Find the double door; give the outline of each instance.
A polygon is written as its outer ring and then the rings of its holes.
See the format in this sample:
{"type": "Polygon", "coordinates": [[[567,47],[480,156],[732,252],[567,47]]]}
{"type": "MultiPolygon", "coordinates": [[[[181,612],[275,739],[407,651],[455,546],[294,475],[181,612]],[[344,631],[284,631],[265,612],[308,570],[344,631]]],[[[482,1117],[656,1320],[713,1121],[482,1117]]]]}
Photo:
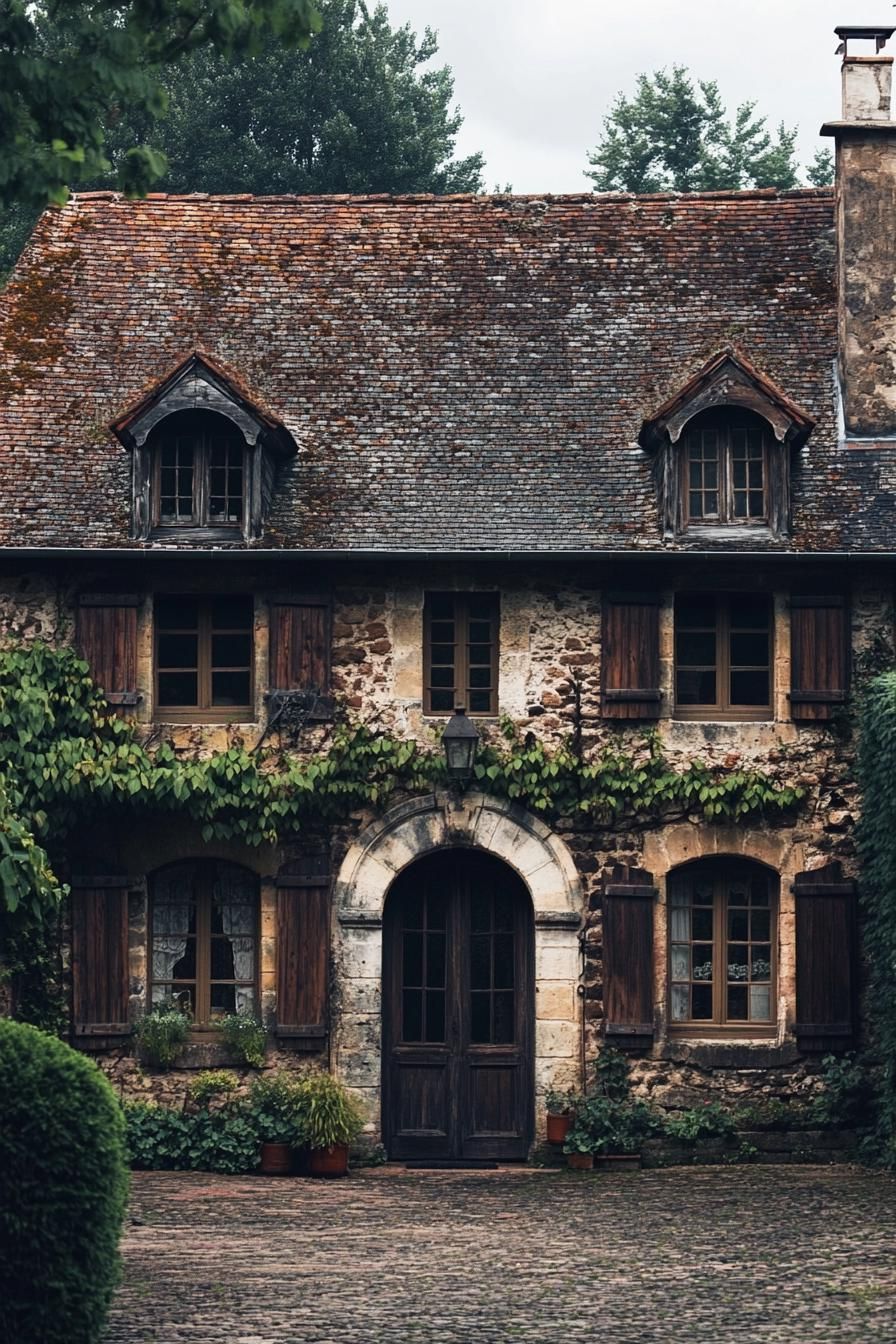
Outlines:
{"type": "Polygon", "coordinates": [[[531,1136],[532,1114],[533,955],[531,901],[520,879],[501,861],[473,850],[447,850],[414,863],[394,884],[387,903],[384,933],[384,1118],[387,1147],[392,1159],[525,1159],[531,1136]]]}

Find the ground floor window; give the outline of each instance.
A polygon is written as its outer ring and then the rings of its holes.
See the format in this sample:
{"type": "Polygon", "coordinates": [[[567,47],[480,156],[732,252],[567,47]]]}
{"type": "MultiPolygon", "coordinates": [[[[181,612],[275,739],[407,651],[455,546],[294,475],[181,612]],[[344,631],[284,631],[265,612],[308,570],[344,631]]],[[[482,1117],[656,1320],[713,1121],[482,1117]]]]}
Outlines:
{"type": "Polygon", "coordinates": [[[258,923],[259,902],[257,877],[239,866],[219,861],[196,861],[176,864],[159,871],[152,880],[150,917],[151,939],[151,1001],[153,1006],[173,1000],[191,1015],[197,1026],[209,1025],[225,1013],[256,1010],[258,923]]]}
{"type": "Polygon", "coordinates": [[[768,869],[748,861],[712,859],[689,864],[670,875],[668,891],[670,1011],[671,1028],[747,1029],[764,1035],[772,1029],[776,1009],[775,984],[776,967],[775,940],[777,879],[768,869]]]}

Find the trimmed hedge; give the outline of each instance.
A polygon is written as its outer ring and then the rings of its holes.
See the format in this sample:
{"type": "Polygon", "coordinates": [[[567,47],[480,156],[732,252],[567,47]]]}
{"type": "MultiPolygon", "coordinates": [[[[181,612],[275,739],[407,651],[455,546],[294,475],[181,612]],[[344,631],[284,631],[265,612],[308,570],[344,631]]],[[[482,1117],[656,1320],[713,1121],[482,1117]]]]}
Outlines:
{"type": "Polygon", "coordinates": [[[128,1193],[123,1114],[109,1083],[93,1063],[57,1039],[29,1025],[0,1018],[0,1245],[0,1338],[20,1344],[95,1344],[101,1338],[119,1269],[118,1244],[128,1193]]]}

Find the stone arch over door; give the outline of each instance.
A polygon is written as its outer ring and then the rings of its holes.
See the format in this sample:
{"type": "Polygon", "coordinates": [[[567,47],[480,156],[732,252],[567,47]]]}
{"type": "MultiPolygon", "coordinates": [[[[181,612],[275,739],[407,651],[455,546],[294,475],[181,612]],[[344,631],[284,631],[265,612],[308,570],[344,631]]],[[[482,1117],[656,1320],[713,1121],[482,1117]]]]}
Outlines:
{"type": "MultiPolygon", "coordinates": [[[[456,846],[478,849],[503,860],[521,879],[531,896],[534,920],[535,970],[535,1096],[552,1087],[566,1087],[578,1082],[580,1053],[579,944],[583,897],[580,879],[567,845],[540,820],[518,806],[477,793],[463,795],[430,795],[393,807],[359,836],[346,853],[334,888],[336,987],[333,1018],[334,1063],[339,1074],[364,1102],[371,1123],[379,1133],[382,1054],[382,944],[384,907],[392,882],[413,861],[439,850],[456,846]]],[[[536,1118],[540,1124],[543,1108],[536,1105],[536,1118]]]]}

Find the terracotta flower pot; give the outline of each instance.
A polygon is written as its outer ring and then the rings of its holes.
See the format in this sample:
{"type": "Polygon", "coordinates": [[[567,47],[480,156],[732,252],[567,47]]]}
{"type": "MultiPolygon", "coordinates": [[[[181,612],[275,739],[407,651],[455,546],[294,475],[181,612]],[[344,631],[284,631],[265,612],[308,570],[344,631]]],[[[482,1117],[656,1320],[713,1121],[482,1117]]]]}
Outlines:
{"type": "Polygon", "coordinates": [[[343,1177],[347,1175],[348,1167],[348,1144],[336,1144],[326,1149],[311,1149],[309,1156],[309,1174],[314,1177],[343,1177]]]}
{"type": "Polygon", "coordinates": [[[572,1117],[571,1113],[557,1114],[548,1113],[546,1119],[546,1142],[559,1144],[565,1141],[572,1124],[572,1117]]]}
{"type": "Polygon", "coordinates": [[[594,1166],[594,1155],[590,1153],[586,1153],[572,1152],[567,1155],[567,1163],[568,1167],[574,1170],[591,1170],[594,1166]]]}
{"type": "Polygon", "coordinates": [[[284,1143],[265,1142],[261,1144],[261,1157],[260,1170],[262,1174],[271,1175],[289,1175],[292,1167],[292,1149],[291,1145],[284,1143]]]}
{"type": "Polygon", "coordinates": [[[640,1152],[620,1154],[604,1154],[599,1156],[596,1164],[599,1170],[618,1172],[640,1170],[641,1166],[641,1156],[640,1152]]]}

